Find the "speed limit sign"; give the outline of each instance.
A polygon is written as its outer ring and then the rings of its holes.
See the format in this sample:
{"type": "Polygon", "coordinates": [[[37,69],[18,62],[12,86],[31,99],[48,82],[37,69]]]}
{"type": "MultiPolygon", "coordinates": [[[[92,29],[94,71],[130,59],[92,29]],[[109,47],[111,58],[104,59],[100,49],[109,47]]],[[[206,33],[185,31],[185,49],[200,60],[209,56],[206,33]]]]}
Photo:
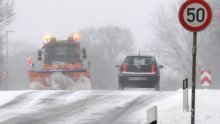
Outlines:
{"type": "Polygon", "coordinates": [[[197,32],[202,30],[206,28],[210,23],[212,18],[212,13],[211,9],[209,5],[206,1],[202,0],[187,0],[181,7],[179,13],[179,19],[182,26],[188,30],[193,32],[197,32]]]}
{"type": "Polygon", "coordinates": [[[179,13],[179,19],[182,26],[188,30],[193,32],[193,38],[192,57],[192,90],[191,115],[191,124],[194,124],[195,122],[195,108],[196,86],[196,65],[197,47],[197,32],[198,32],[205,29],[210,23],[212,19],[212,12],[211,8],[208,3],[203,0],[187,0],[181,7],[179,13]]]}

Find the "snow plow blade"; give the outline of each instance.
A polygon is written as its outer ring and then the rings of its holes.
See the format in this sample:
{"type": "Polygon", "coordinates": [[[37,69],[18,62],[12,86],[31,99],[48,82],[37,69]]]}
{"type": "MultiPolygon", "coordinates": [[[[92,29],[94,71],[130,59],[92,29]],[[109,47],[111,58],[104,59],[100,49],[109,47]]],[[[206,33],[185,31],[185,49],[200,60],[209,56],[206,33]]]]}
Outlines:
{"type": "Polygon", "coordinates": [[[29,77],[30,82],[37,82],[41,83],[45,86],[47,86],[46,79],[50,77],[52,75],[58,73],[60,73],[64,75],[69,77],[74,80],[74,81],[79,79],[81,76],[86,77],[90,79],[91,78],[90,73],[90,72],[85,69],[79,69],[77,70],[31,70],[28,72],[29,76],[29,77]]]}

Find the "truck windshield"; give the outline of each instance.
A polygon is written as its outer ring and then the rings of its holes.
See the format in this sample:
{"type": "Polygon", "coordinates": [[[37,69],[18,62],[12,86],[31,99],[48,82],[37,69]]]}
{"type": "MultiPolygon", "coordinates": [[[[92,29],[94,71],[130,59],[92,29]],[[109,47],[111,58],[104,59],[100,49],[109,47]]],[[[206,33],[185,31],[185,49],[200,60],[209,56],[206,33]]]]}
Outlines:
{"type": "Polygon", "coordinates": [[[51,46],[46,48],[45,50],[46,54],[46,58],[45,62],[48,64],[53,64],[70,63],[75,63],[80,61],[79,52],[78,54],[77,46],[67,46],[62,45],[58,46],[51,46]]]}

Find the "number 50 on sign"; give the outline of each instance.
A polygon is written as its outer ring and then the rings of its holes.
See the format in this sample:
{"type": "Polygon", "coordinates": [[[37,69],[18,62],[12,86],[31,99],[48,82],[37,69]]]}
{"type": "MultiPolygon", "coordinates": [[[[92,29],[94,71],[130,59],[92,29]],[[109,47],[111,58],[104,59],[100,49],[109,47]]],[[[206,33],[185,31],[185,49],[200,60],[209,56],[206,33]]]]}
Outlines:
{"type": "Polygon", "coordinates": [[[179,18],[181,23],[186,29],[191,31],[196,32],[200,31],[204,29],[210,24],[212,16],[212,12],[210,7],[207,2],[206,2],[203,0],[188,0],[188,1],[184,3],[180,9],[179,14],[179,18]]]}

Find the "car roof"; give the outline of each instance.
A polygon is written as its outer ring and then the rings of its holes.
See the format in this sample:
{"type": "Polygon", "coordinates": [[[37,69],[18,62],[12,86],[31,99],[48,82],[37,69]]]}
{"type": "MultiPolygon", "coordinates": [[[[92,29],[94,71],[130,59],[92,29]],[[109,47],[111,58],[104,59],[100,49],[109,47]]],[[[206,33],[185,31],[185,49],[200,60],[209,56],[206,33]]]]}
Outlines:
{"type": "Polygon", "coordinates": [[[146,55],[139,55],[141,56],[137,55],[133,55],[131,56],[127,56],[124,58],[133,57],[145,57],[154,58],[154,56],[146,55]]]}

